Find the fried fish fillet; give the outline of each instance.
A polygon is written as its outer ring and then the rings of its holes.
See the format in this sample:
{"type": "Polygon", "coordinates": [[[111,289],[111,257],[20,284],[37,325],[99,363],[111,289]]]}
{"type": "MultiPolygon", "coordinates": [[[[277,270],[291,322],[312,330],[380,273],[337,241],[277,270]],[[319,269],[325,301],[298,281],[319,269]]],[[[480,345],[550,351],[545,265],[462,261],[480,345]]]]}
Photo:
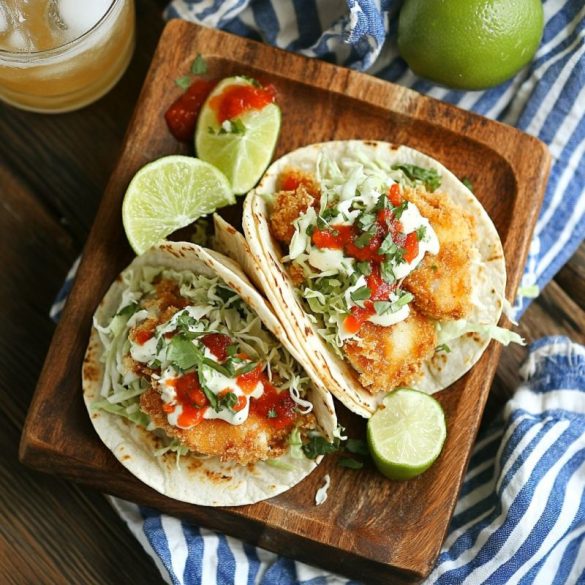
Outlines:
{"type": "MultiPolygon", "coordinates": [[[[222,462],[233,461],[243,465],[283,455],[288,449],[288,438],[291,431],[290,427],[279,429],[274,428],[264,419],[251,412],[245,422],[240,425],[232,425],[222,420],[216,419],[204,420],[195,426],[187,429],[182,429],[169,424],[159,392],[152,388],[142,394],[140,400],[141,409],[149,416],[156,427],[161,429],[170,437],[177,438],[184,446],[201,455],[217,456],[222,462]]],[[[314,415],[298,416],[302,428],[315,428],[314,415]]]]}
{"type": "Polygon", "coordinates": [[[434,324],[427,318],[411,309],[410,315],[403,321],[389,327],[384,327],[367,322],[362,325],[357,337],[345,343],[344,350],[346,356],[359,375],[360,381],[365,388],[372,393],[387,392],[399,386],[411,384],[418,376],[422,362],[431,356],[436,345],[436,334],[434,324]]]}
{"type": "Polygon", "coordinates": [[[294,221],[311,206],[317,205],[318,201],[307,189],[302,183],[294,190],[284,190],[277,193],[274,202],[270,218],[270,229],[273,236],[279,241],[288,245],[293,237],[295,230],[294,221]]]}
{"type": "Polygon", "coordinates": [[[404,279],[403,287],[415,296],[413,302],[419,311],[432,319],[438,320],[463,318],[469,313],[471,304],[473,247],[476,238],[474,217],[452,201],[445,194],[429,193],[418,190],[405,189],[404,198],[418,206],[421,214],[429,220],[439,239],[440,250],[437,256],[427,254],[419,266],[404,279]]]}

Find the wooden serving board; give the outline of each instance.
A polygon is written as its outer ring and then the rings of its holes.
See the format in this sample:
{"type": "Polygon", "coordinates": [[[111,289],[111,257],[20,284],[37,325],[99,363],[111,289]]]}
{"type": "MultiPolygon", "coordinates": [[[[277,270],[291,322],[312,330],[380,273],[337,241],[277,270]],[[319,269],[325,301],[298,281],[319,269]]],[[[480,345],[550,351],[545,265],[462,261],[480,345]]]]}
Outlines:
{"type": "MultiPolygon", "coordinates": [[[[23,463],[196,522],[281,553],[369,583],[414,582],[431,571],[450,521],[501,349],[493,343],[470,373],[437,396],[447,416],[448,436],[443,453],[435,465],[419,478],[403,483],[387,481],[368,465],[356,471],[340,467],[331,456],[309,477],[284,495],[254,505],[228,508],[207,508],[184,504],[162,496],[133,478],[98,440],[82,401],[80,375],[93,312],[110,284],[132,257],[121,223],[121,201],[132,175],[144,164],[163,155],[192,152],[192,147],[178,144],[167,129],[162,115],[181,91],[173,81],[188,72],[196,53],[204,55],[213,78],[242,73],[276,85],[283,113],[282,128],[276,156],[312,142],[336,139],[378,139],[412,146],[436,158],[461,177],[470,178],[476,194],[494,220],[504,244],[508,273],[507,295],[511,299],[520,279],[531,235],[541,202],[549,168],[549,156],[543,143],[511,128],[372,77],[275,49],[231,35],[174,20],[165,29],[130,124],[121,156],[109,183],[84,252],[77,278],[50,348],[23,431],[20,455],[23,463]],[[328,500],[318,508],[313,501],[326,473],[332,477],[328,500]]],[[[340,418],[354,437],[364,437],[365,422],[338,405],[340,418]]],[[[239,208],[228,210],[227,218],[237,220],[239,208]]]]}

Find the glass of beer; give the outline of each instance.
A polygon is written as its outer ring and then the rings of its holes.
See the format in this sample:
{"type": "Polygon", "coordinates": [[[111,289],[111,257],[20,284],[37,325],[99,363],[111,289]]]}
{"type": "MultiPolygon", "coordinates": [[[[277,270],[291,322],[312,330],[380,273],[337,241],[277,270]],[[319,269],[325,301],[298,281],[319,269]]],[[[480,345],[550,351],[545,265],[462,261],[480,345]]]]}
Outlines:
{"type": "Polygon", "coordinates": [[[134,0],[0,0],[0,100],[20,108],[38,112],[57,113],[78,109],[98,99],[110,90],[123,74],[132,56],[135,40],[134,0]]]}

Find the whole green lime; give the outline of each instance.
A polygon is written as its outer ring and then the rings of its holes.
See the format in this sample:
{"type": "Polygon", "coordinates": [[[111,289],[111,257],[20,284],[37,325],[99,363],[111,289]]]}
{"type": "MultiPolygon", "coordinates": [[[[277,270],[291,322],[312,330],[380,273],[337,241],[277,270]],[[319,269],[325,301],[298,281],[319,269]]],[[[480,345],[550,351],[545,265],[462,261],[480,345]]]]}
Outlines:
{"type": "Polygon", "coordinates": [[[415,73],[430,80],[453,88],[476,90],[492,87],[506,81],[532,60],[542,37],[544,18],[541,0],[405,0],[399,16],[398,35],[398,45],[400,53],[415,73]]]}

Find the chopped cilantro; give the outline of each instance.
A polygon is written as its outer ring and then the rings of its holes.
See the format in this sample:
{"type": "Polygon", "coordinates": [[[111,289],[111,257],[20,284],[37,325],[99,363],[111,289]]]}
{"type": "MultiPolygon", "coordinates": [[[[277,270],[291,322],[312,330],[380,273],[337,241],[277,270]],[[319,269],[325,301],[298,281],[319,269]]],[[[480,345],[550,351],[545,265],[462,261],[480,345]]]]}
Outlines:
{"type": "Polygon", "coordinates": [[[413,294],[408,292],[404,293],[402,293],[398,300],[393,303],[397,308],[400,308],[405,305],[411,302],[414,298],[413,294]]]}
{"type": "Polygon", "coordinates": [[[364,463],[355,459],[349,457],[345,457],[338,460],[338,466],[345,467],[351,469],[359,469],[363,468],[364,463]]]}
{"type": "Polygon", "coordinates": [[[374,211],[380,211],[386,209],[390,209],[392,206],[390,201],[386,194],[381,194],[383,195],[380,195],[374,207],[374,211]]]}
{"type": "Polygon", "coordinates": [[[238,294],[231,289],[226,287],[220,286],[219,285],[216,289],[216,295],[225,303],[226,303],[231,299],[236,296],[238,294]]]}
{"type": "Polygon", "coordinates": [[[465,177],[461,180],[464,185],[473,193],[474,191],[472,182],[466,177],[465,177]]]}
{"type": "Polygon", "coordinates": [[[323,220],[328,221],[333,218],[337,217],[340,213],[339,210],[334,207],[329,207],[324,210],[320,215],[320,216],[323,220]]]}
{"type": "Polygon", "coordinates": [[[353,243],[359,248],[363,248],[369,244],[375,234],[375,226],[373,226],[359,236],[353,243]]]}
{"type": "Polygon", "coordinates": [[[394,255],[398,249],[397,245],[393,241],[392,234],[388,234],[382,242],[378,250],[378,254],[385,254],[394,255]]]}
{"type": "Polygon", "coordinates": [[[256,368],[258,364],[255,362],[250,362],[245,365],[239,368],[234,372],[234,376],[236,377],[250,372],[256,368]]]}
{"type": "Polygon", "coordinates": [[[181,89],[185,90],[190,86],[191,82],[191,78],[189,75],[185,75],[175,80],[176,85],[180,87],[181,89]]]}
{"type": "Polygon", "coordinates": [[[446,343],[436,346],[435,348],[435,352],[441,352],[449,353],[451,352],[451,348],[446,343]]]}
{"type": "Polygon", "coordinates": [[[360,261],[355,264],[356,270],[361,274],[365,276],[367,276],[371,274],[371,266],[369,262],[365,261],[360,261]]]}
{"type": "Polygon", "coordinates": [[[191,66],[191,72],[195,75],[202,75],[206,73],[208,69],[207,64],[205,60],[202,55],[198,53],[191,66]]]}
{"type": "Polygon", "coordinates": [[[392,211],[395,219],[399,220],[404,212],[408,206],[408,201],[402,201],[398,206],[394,207],[392,211]]]}
{"type": "Polygon", "coordinates": [[[433,192],[441,185],[442,178],[437,171],[433,169],[426,169],[416,165],[406,164],[397,164],[392,166],[392,170],[401,170],[407,178],[414,182],[418,182],[423,183],[428,191],[433,192]]]}
{"type": "Polygon", "coordinates": [[[213,409],[218,413],[221,409],[216,394],[209,389],[204,379],[200,370],[199,369],[198,374],[199,382],[202,390],[210,404],[213,409]]]}
{"type": "Polygon", "coordinates": [[[390,257],[386,257],[384,261],[380,264],[380,274],[384,282],[391,284],[397,280],[394,274],[393,267],[393,263],[390,257]]]}
{"type": "Polygon", "coordinates": [[[275,418],[277,417],[277,413],[275,409],[269,409],[267,413],[267,417],[270,418],[275,418]]]}
{"type": "Polygon", "coordinates": [[[302,450],[309,459],[314,459],[320,455],[323,455],[333,453],[340,449],[340,440],[336,438],[333,443],[329,443],[325,438],[319,435],[317,435],[309,438],[308,442],[302,446],[302,450]]]}
{"type": "Polygon", "coordinates": [[[365,456],[369,456],[369,450],[367,444],[364,440],[356,439],[348,439],[345,445],[346,450],[351,453],[365,456]]]}
{"type": "Polygon", "coordinates": [[[246,127],[241,120],[242,119],[237,119],[231,120],[231,133],[236,134],[244,134],[246,131],[246,127]]]}
{"type": "Polygon", "coordinates": [[[229,357],[234,357],[238,352],[238,345],[234,343],[235,344],[231,344],[226,348],[226,352],[229,357]]]}
{"type": "Polygon", "coordinates": [[[351,299],[355,302],[357,302],[369,299],[371,295],[371,290],[367,286],[363,286],[351,292],[350,295],[351,299]]]}
{"type": "Polygon", "coordinates": [[[389,312],[395,313],[396,312],[405,305],[412,301],[414,297],[411,293],[404,293],[395,301],[378,301],[374,302],[374,308],[377,314],[381,315],[385,314],[389,312]]]}
{"type": "Polygon", "coordinates": [[[226,408],[233,411],[233,407],[237,404],[238,398],[235,393],[231,392],[227,392],[217,399],[217,405],[219,410],[226,408]]]}
{"type": "Polygon", "coordinates": [[[130,317],[131,316],[137,311],[139,306],[137,302],[133,302],[119,310],[116,316],[130,317]]]}
{"type": "Polygon", "coordinates": [[[240,119],[233,119],[225,122],[216,130],[210,126],[208,128],[208,133],[216,135],[235,134],[244,134],[246,131],[246,127],[240,119]]]}
{"type": "Polygon", "coordinates": [[[376,312],[376,314],[381,315],[383,315],[388,312],[391,308],[393,303],[389,301],[375,301],[374,304],[374,308],[376,312]]]}
{"type": "Polygon", "coordinates": [[[427,229],[424,225],[416,229],[416,236],[418,241],[422,241],[425,238],[427,229]]]}
{"type": "Polygon", "coordinates": [[[362,230],[367,230],[373,225],[376,220],[376,214],[369,212],[364,212],[358,217],[357,221],[358,227],[362,230]]]}
{"type": "Polygon", "coordinates": [[[194,367],[199,363],[201,356],[200,352],[192,341],[181,335],[177,334],[172,338],[168,347],[167,358],[174,366],[183,371],[187,370],[194,367]]]}

